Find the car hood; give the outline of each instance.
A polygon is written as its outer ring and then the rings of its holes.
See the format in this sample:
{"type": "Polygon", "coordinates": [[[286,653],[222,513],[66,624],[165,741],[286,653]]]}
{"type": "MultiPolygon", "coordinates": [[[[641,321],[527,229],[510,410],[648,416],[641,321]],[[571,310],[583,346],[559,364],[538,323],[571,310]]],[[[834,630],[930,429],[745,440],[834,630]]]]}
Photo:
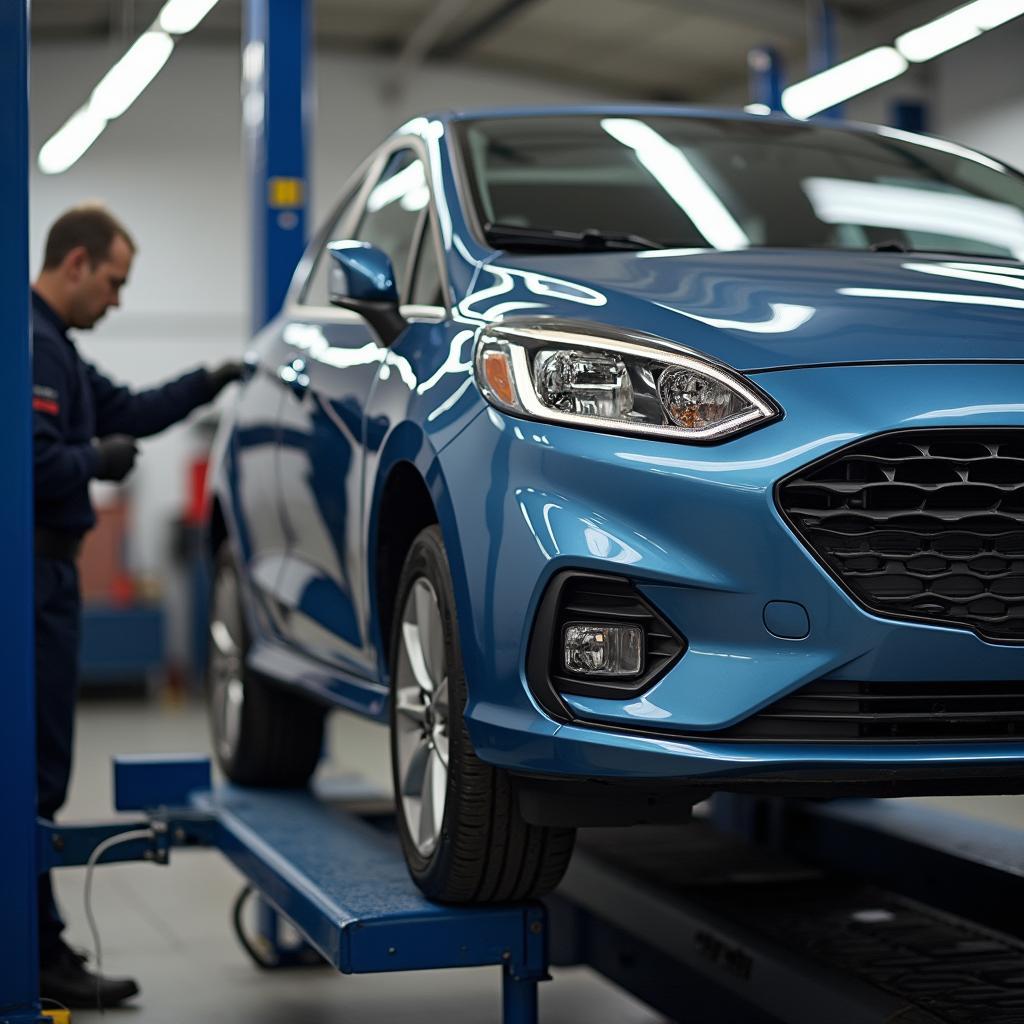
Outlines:
{"type": "Polygon", "coordinates": [[[1024,361],[1024,264],[1001,259],[878,252],[795,249],[754,249],[732,252],[679,250],[526,256],[506,252],[484,266],[463,308],[487,319],[535,313],[598,321],[644,331],[704,352],[742,370],[863,362],[954,361],[1024,361]]]}

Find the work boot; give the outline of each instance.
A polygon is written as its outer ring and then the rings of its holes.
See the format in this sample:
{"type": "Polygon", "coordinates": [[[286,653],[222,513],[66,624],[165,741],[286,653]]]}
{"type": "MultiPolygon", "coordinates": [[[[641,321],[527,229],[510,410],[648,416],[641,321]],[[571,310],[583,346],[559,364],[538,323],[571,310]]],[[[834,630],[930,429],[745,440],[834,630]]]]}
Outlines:
{"type": "Polygon", "coordinates": [[[70,1009],[81,1008],[102,1008],[115,1006],[138,993],[139,989],[134,980],[100,977],[85,967],[86,958],[62,943],[54,954],[46,957],[40,968],[40,995],[45,1000],[52,1000],[70,1009]]]}

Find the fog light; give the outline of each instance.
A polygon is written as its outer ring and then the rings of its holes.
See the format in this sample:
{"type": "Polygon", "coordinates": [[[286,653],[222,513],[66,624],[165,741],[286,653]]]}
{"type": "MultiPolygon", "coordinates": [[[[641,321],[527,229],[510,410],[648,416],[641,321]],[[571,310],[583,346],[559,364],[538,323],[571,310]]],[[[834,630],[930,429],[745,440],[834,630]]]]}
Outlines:
{"type": "Polygon", "coordinates": [[[586,624],[575,623],[566,626],[563,633],[564,666],[567,671],[577,675],[600,676],[632,676],[641,673],[643,665],[643,635],[640,627],[633,625],[586,624]]]}

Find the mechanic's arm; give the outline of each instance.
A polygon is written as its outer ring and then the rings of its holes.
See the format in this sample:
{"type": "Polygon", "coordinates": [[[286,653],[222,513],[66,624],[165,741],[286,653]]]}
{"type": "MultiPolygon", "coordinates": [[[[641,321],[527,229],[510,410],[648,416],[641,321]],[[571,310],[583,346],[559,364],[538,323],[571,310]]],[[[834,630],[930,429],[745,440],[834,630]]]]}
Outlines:
{"type": "Polygon", "coordinates": [[[197,369],[161,386],[137,392],[115,384],[92,366],[86,368],[95,403],[97,437],[119,434],[143,437],[155,434],[184,418],[194,409],[212,400],[225,385],[241,377],[242,363],[231,361],[213,370],[197,369]]]}
{"type": "Polygon", "coordinates": [[[97,474],[101,456],[91,443],[70,444],[65,441],[68,427],[67,405],[73,386],[66,366],[49,351],[49,347],[37,341],[33,357],[33,397],[34,488],[50,500],[60,499],[81,487],[97,474]]]}

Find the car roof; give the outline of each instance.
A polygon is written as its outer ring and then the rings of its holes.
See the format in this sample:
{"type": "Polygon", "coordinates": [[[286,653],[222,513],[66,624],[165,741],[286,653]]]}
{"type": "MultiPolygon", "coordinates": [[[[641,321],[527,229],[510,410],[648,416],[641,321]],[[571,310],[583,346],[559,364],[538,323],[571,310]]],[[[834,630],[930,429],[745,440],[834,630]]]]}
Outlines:
{"type": "Polygon", "coordinates": [[[440,111],[427,116],[449,123],[479,120],[510,119],[555,116],[659,116],[687,118],[711,118],[757,122],[772,121],[797,125],[809,123],[832,127],[863,128],[872,126],[832,119],[821,119],[811,122],[795,119],[780,111],[767,114],[752,113],[740,108],[653,103],[611,104],[578,105],[541,105],[440,111]]]}

